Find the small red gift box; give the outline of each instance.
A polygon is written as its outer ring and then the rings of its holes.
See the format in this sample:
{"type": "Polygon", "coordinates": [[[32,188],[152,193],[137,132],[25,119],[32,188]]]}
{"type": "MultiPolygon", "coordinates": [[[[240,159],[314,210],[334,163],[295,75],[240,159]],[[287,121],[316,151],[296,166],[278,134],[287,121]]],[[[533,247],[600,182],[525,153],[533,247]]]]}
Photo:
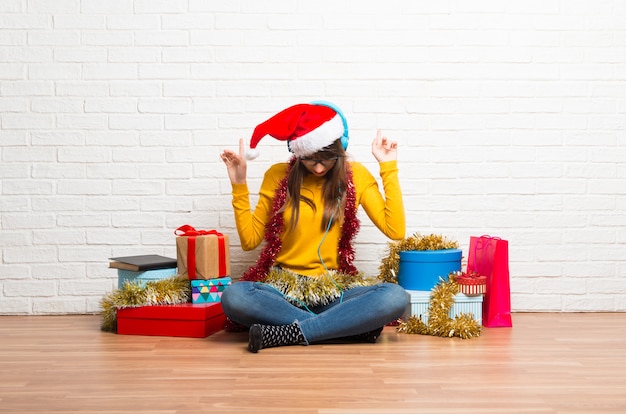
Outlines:
{"type": "Polygon", "coordinates": [[[463,272],[455,276],[455,280],[458,285],[459,292],[468,295],[480,295],[485,293],[486,287],[486,277],[474,272],[467,273],[463,272]]]}
{"type": "Polygon", "coordinates": [[[134,335],[161,336],[183,337],[204,338],[224,328],[226,319],[220,302],[213,303],[199,304],[186,303],[173,305],[158,305],[119,309],[117,313],[117,334],[134,335]]]}

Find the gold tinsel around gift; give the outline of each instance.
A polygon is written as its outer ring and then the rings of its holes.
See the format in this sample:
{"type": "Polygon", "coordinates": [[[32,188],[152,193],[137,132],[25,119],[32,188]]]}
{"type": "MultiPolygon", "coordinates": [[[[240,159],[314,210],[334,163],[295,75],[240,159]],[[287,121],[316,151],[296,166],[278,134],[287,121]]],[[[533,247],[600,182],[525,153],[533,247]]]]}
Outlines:
{"type": "Polygon", "coordinates": [[[423,235],[416,233],[400,241],[390,242],[388,245],[388,255],[380,262],[378,279],[384,282],[393,283],[398,283],[397,277],[400,259],[399,253],[402,251],[415,251],[436,250],[455,249],[459,247],[458,241],[450,240],[444,236],[435,234],[423,235]]]}
{"type": "Polygon", "coordinates": [[[458,285],[455,280],[454,274],[451,274],[448,280],[442,280],[432,289],[428,310],[428,324],[424,323],[419,316],[412,316],[405,321],[401,321],[400,325],[397,328],[398,332],[410,334],[418,334],[445,337],[458,337],[462,339],[467,339],[479,336],[482,331],[482,327],[472,314],[464,313],[457,315],[453,320],[449,315],[455,299],[455,296],[458,292],[458,285]]]}
{"type": "Polygon", "coordinates": [[[117,332],[117,310],[130,307],[186,303],[190,301],[191,295],[191,288],[189,280],[177,275],[173,277],[160,280],[148,281],[143,285],[138,282],[127,282],[119,288],[106,295],[101,301],[102,314],[101,315],[101,329],[104,331],[117,332]]]}

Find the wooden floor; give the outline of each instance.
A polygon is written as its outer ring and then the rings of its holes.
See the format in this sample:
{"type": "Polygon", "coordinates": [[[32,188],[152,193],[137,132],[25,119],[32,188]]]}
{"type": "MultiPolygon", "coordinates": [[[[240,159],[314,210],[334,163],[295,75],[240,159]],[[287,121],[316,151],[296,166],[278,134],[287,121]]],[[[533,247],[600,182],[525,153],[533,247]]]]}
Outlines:
{"type": "Polygon", "coordinates": [[[206,339],[128,336],[100,332],[98,315],[62,316],[0,316],[0,413],[142,413],[159,414],[210,413],[369,414],[378,413],[626,413],[626,313],[604,314],[514,314],[514,328],[486,329],[481,337],[467,340],[400,334],[390,327],[386,327],[377,344],[359,344],[296,346],[261,350],[257,355],[246,351],[247,335],[221,331],[206,339]]]}

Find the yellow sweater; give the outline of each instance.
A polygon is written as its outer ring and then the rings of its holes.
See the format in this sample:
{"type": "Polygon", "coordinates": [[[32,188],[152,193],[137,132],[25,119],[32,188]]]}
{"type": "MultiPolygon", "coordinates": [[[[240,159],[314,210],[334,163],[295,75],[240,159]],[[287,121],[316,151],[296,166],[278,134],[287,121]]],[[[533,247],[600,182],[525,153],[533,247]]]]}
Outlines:
{"type": "MultiPolygon", "coordinates": [[[[299,224],[294,231],[288,231],[281,234],[282,247],[275,264],[299,274],[313,276],[326,273],[324,266],[329,269],[338,269],[338,243],[341,235],[339,225],[333,225],[327,234],[321,228],[323,208],[312,209],[305,202],[301,202],[299,224]]],[[[385,197],[380,193],[376,179],[361,163],[351,162],[354,183],[356,191],[356,208],[361,205],[372,222],[390,239],[398,240],[405,237],[405,214],[398,177],[397,160],[379,163],[385,197]]],[[[272,166],[265,174],[259,193],[259,200],[254,212],[251,211],[247,184],[232,184],[233,203],[236,225],[243,250],[251,250],[257,247],[263,240],[266,224],[270,218],[275,190],[286,173],[288,164],[280,163],[272,166]]],[[[322,206],[322,185],[325,179],[311,174],[305,176],[301,189],[301,194],[311,199],[318,206],[322,206]]],[[[286,228],[292,216],[288,208],[283,215],[286,228]]]]}

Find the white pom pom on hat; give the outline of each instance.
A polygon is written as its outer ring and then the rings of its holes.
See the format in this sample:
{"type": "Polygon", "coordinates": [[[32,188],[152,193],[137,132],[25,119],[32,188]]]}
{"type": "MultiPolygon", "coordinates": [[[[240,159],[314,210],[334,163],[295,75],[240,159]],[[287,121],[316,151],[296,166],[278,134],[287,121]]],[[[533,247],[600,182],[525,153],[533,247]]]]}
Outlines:
{"type": "Polygon", "coordinates": [[[260,155],[260,151],[258,149],[254,148],[249,148],[251,149],[246,149],[245,154],[245,158],[248,160],[252,160],[256,159],[260,155]]]}
{"type": "Polygon", "coordinates": [[[320,104],[298,104],[283,110],[257,126],[252,135],[250,142],[250,146],[245,155],[250,160],[258,157],[259,151],[256,147],[262,138],[269,135],[279,140],[287,142],[291,151],[298,157],[304,157],[314,154],[342,137],[345,131],[344,122],[341,115],[331,107],[320,104]]]}

